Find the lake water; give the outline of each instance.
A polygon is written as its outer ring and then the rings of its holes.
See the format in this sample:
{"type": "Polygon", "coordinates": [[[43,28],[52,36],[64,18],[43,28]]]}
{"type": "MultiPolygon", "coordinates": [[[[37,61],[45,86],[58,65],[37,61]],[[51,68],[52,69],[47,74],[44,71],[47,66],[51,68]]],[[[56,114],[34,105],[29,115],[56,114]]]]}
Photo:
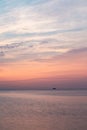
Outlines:
{"type": "Polygon", "coordinates": [[[52,90],[50,91],[0,91],[0,130],[87,130],[87,91],[63,91],[52,90]]]}

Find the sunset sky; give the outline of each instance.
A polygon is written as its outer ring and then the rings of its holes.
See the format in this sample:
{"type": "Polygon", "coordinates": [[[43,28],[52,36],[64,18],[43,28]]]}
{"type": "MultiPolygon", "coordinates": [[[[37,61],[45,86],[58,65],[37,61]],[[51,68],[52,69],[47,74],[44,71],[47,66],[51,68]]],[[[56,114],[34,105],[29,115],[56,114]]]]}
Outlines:
{"type": "Polygon", "coordinates": [[[0,89],[6,89],[13,88],[11,89],[20,88],[24,89],[28,88],[33,89],[33,88],[46,89],[54,87],[60,88],[87,88],[87,0],[0,0],[0,89]]]}

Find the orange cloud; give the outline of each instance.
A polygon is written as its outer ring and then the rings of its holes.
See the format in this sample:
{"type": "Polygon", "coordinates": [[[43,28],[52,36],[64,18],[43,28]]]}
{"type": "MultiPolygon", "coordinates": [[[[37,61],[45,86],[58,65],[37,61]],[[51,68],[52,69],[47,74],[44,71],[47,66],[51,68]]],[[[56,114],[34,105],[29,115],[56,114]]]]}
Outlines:
{"type": "Polygon", "coordinates": [[[46,78],[57,77],[62,79],[63,78],[69,78],[78,77],[78,78],[82,77],[86,77],[87,75],[87,66],[86,68],[87,64],[87,60],[86,57],[87,53],[84,49],[82,52],[82,50],[80,51],[76,51],[70,52],[62,56],[54,57],[54,58],[50,60],[40,61],[35,62],[35,61],[30,62],[26,61],[18,62],[15,63],[2,66],[1,69],[5,70],[3,71],[1,71],[0,73],[1,81],[2,79],[5,80],[18,80],[33,79],[46,78]]]}

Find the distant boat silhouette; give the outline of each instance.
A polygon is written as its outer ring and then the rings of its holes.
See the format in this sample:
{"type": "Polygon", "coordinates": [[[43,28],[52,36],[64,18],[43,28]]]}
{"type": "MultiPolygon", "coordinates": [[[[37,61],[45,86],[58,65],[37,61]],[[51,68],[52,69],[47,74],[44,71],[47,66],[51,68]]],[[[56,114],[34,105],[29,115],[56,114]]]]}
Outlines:
{"type": "Polygon", "coordinates": [[[54,90],[56,90],[56,88],[51,88],[54,90]]]}

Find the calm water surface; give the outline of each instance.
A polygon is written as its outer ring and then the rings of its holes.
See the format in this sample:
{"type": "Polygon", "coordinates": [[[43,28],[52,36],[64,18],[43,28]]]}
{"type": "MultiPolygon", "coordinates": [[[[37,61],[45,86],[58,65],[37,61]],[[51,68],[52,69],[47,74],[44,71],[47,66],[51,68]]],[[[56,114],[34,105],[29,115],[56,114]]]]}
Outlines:
{"type": "Polygon", "coordinates": [[[0,91],[0,130],[87,130],[87,91],[60,91],[53,90],[49,91],[0,91]]]}

